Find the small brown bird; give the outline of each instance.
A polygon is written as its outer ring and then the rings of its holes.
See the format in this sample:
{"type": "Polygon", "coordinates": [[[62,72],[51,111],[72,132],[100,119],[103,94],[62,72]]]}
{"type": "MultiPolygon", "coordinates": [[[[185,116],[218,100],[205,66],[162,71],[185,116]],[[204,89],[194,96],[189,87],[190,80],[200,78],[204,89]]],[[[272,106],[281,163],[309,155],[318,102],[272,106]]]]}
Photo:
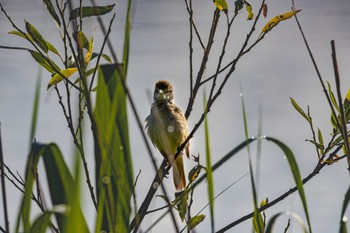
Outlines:
{"type": "MultiPolygon", "coordinates": [[[[184,169],[183,154],[179,154],[174,164],[174,159],[178,149],[186,139],[188,136],[188,128],[186,119],[180,108],[175,105],[173,101],[174,96],[173,93],[173,89],[171,83],[165,80],[161,80],[155,84],[154,97],[154,101],[152,105],[150,114],[146,119],[146,126],[147,132],[152,142],[156,146],[163,156],[173,168],[173,177],[175,186],[177,190],[183,190],[186,186],[186,178],[184,169]]],[[[187,143],[184,149],[186,153],[187,157],[189,157],[189,143],[187,143]]]]}

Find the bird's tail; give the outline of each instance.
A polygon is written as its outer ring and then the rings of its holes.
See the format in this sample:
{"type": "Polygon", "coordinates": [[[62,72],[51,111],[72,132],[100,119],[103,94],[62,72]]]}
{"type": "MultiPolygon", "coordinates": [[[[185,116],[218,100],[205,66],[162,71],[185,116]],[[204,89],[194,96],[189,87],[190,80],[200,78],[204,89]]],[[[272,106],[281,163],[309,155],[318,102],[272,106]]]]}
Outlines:
{"type": "Polygon", "coordinates": [[[182,190],[186,188],[186,179],[185,175],[183,159],[183,155],[181,154],[180,154],[173,165],[173,178],[175,186],[177,190],[182,190]]]}

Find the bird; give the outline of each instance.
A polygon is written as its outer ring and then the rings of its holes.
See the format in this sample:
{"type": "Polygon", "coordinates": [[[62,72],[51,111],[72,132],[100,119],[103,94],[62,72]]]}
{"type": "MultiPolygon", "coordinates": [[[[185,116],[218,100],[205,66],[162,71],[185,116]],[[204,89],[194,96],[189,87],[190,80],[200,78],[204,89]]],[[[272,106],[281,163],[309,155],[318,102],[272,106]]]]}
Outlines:
{"type": "Polygon", "coordinates": [[[183,113],[179,107],[175,105],[174,100],[173,86],[168,80],[161,80],[156,82],[154,91],[153,100],[151,107],[150,114],[146,119],[146,130],[152,142],[157,148],[173,169],[173,179],[176,190],[182,190],[186,188],[186,178],[184,169],[183,152],[184,150],[187,156],[189,159],[189,142],[185,145],[183,149],[176,159],[176,161],[174,161],[179,147],[184,143],[188,136],[188,128],[187,121],[183,113]]]}

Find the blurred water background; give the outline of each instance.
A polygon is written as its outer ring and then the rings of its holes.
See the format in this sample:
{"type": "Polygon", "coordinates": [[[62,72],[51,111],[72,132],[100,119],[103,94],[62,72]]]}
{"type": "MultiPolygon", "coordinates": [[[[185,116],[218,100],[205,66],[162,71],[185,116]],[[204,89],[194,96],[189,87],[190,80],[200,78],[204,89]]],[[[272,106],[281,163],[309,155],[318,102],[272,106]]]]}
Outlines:
{"type": "MultiPolygon", "coordinates": [[[[295,154],[303,178],[309,174],[317,163],[317,157],[314,146],[304,140],[312,137],[307,122],[294,110],[288,97],[294,97],[305,110],[309,104],[314,122],[323,132],[326,142],[331,131],[330,112],[323,92],[294,19],[281,23],[267,35],[263,41],[241,60],[209,115],[212,157],[213,163],[244,140],[244,133],[240,97],[240,82],[243,88],[249,126],[250,135],[257,135],[260,108],[262,112],[263,134],[278,138],[289,146],[295,154]]],[[[148,115],[154,83],[160,79],[168,79],[173,83],[175,91],[175,102],[183,109],[187,106],[189,91],[189,54],[188,50],[189,34],[188,18],[184,1],[159,0],[135,1],[128,82],[133,97],[142,120],[148,115]]],[[[1,49],[0,54],[0,114],[3,148],[6,165],[23,176],[29,145],[29,134],[35,87],[39,69],[28,52],[1,49]]],[[[350,2],[345,0],[326,1],[322,0],[296,1],[297,8],[302,10],[298,16],[324,79],[334,83],[331,55],[330,40],[335,40],[344,97],[350,86],[350,29],[350,2]]],[[[336,232],[339,228],[340,211],[344,195],[348,187],[349,179],[346,163],[342,161],[326,168],[304,186],[314,232],[336,232]]],[[[73,161],[74,150],[69,131],[53,90],[45,91],[50,75],[43,70],[38,126],[35,137],[38,142],[56,142],[69,161],[73,161]]],[[[274,145],[263,141],[259,190],[259,200],[268,197],[271,201],[295,185],[290,170],[282,152],[274,145]]],[[[16,24],[24,29],[24,18],[31,23],[53,44],[63,51],[55,25],[40,0],[1,0],[2,4],[16,24]]],[[[215,200],[215,226],[219,229],[251,211],[253,207],[250,182],[248,175],[215,200]]],[[[130,126],[134,173],[141,172],[136,188],[137,200],[140,205],[153,177],[154,172],[133,116],[130,110],[130,126]]],[[[247,153],[245,149],[214,173],[215,195],[248,172],[247,153]]],[[[225,64],[236,55],[252,23],[246,20],[246,13],[243,9],[234,26],[225,64]]],[[[206,42],[214,9],[212,1],[193,1],[195,20],[206,42]]],[[[111,38],[115,49],[121,57],[126,1],[119,1],[116,8],[117,17],[112,28],[111,38]]],[[[0,45],[30,47],[23,39],[6,33],[14,29],[1,12],[0,17],[0,45]]],[[[294,211],[304,217],[299,196],[295,193],[266,212],[267,218],[280,211],[294,211]]],[[[263,25],[274,16],[291,10],[291,1],[267,1],[269,8],[268,17],[259,22],[253,38],[257,38],[263,25]]],[[[218,34],[206,72],[207,78],[214,73],[225,29],[224,17],[221,17],[218,34]]],[[[12,230],[22,194],[7,181],[10,219],[12,230]]],[[[84,27],[87,37],[94,35],[96,48],[101,48],[102,34],[96,19],[88,18],[84,27]]],[[[191,154],[200,154],[204,163],[205,153],[203,129],[199,129],[191,143],[191,154]]],[[[205,182],[195,192],[195,199],[192,213],[196,213],[208,202],[205,182]]],[[[189,120],[190,130],[195,124],[202,113],[202,101],[197,102],[189,120]]],[[[171,231],[171,218],[164,218],[151,232],[171,231]]],[[[251,232],[251,220],[248,220],[228,232],[251,232]]],[[[198,228],[198,232],[210,232],[209,208],[203,211],[208,217],[198,228]]],[[[93,206],[88,204],[90,195],[86,192],[84,213],[92,220],[94,214],[93,206]]],[[[92,141],[87,134],[87,147],[90,170],[93,170],[92,141]]],[[[144,231],[161,213],[149,215],[141,227],[144,231]]],[[[281,232],[287,224],[288,217],[282,217],[276,226],[276,232],[281,232]]],[[[162,198],[154,198],[150,209],[164,205],[162,198]]],[[[199,66],[201,52],[196,51],[195,71],[199,66]]],[[[172,180],[167,179],[167,191],[174,192],[172,180]]],[[[289,232],[302,232],[295,222],[289,232]]],[[[251,1],[256,14],[260,1],[251,1]]],[[[227,1],[232,14],[235,1],[227,1]]],[[[96,1],[104,6],[114,1],[96,1]]],[[[104,17],[104,22],[108,24],[111,14],[104,17]]],[[[195,164],[189,161],[186,166],[189,170],[195,164]]],[[[255,143],[251,148],[255,158],[256,148],[255,143]]],[[[161,155],[156,151],[160,165],[161,155]]],[[[89,221],[92,229],[94,221],[89,221]]],[[[5,223],[1,216],[0,224],[5,223]]]]}

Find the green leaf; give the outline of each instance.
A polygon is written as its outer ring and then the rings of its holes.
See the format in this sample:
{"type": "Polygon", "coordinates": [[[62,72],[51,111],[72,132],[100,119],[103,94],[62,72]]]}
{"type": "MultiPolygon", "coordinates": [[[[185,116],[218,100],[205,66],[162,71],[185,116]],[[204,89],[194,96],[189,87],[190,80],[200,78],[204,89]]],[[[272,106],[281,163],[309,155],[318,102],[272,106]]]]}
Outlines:
{"type": "Polygon", "coordinates": [[[100,149],[100,154],[95,157],[96,171],[95,169],[97,187],[97,191],[99,198],[99,205],[97,215],[101,217],[96,227],[95,231],[100,233],[102,229],[108,232],[128,232],[129,228],[131,210],[130,201],[133,188],[133,174],[129,135],[127,108],[127,99],[121,82],[121,78],[117,69],[123,69],[122,64],[113,64],[109,65],[100,65],[99,70],[94,115],[97,127],[98,141],[100,149]],[[107,179],[110,182],[100,182],[107,179]]]}
{"type": "Polygon", "coordinates": [[[245,107],[244,96],[243,91],[241,85],[241,102],[242,112],[244,127],[244,131],[245,139],[247,143],[246,144],[248,155],[249,169],[252,192],[254,208],[253,220],[253,224],[255,229],[258,233],[263,233],[264,229],[264,224],[261,217],[259,214],[257,201],[257,194],[256,187],[254,179],[254,175],[251,158],[250,147],[248,143],[249,139],[248,134],[248,124],[246,112],[245,107]]]}
{"type": "MultiPolygon", "coordinates": [[[[34,42],[33,38],[28,34],[24,34],[18,31],[10,31],[9,34],[11,34],[19,36],[27,40],[29,39],[29,41],[33,41],[34,42]]],[[[50,42],[46,41],[45,41],[48,47],[48,50],[54,53],[60,57],[61,59],[61,57],[58,51],[50,42]]]]}
{"type": "Polygon", "coordinates": [[[212,171],[211,156],[210,146],[209,129],[207,114],[206,98],[206,94],[204,90],[203,96],[204,110],[206,114],[204,121],[205,140],[206,156],[207,179],[208,187],[207,185],[208,198],[210,202],[210,214],[211,226],[211,230],[213,233],[215,229],[214,225],[214,188],[212,171]]]}
{"type": "Polygon", "coordinates": [[[257,211],[254,211],[252,221],[255,232],[260,233],[264,233],[264,227],[265,229],[264,222],[262,216],[262,214],[257,211]]]}
{"type": "Polygon", "coordinates": [[[343,104],[344,108],[344,112],[346,123],[350,123],[350,89],[349,89],[346,95],[346,97],[343,104]]]}
{"type": "Polygon", "coordinates": [[[100,55],[107,61],[110,63],[112,63],[112,59],[107,55],[105,54],[100,55]]]}
{"type": "Polygon", "coordinates": [[[51,1],[52,0],[43,0],[44,3],[51,16],[52,16],[58,27],[62,26],[61,25],[60,19],[59,18],[57,14],[51,1]]]}
{"type": "Polygon", "coordinates": [[[48,228],[51,222],[50,220],[52,213],[51,211],[47,211],[49,212],[45,212],[38,217],[34,222],[33,225],[30,230],[30,233],[43,233],[47,232],[47,228],[48,228]]]}
{"type": "Polygon", "coordinates": [[[187,211],[187,207],[188,193],[185,189],[184,191],[176,192],[175,195],[175,201],[178,212],[180,217],[182,221],[185,219],[187,211]]]}
{"type": "Polygon", "coordinates": [[[243,9],[244,4],[243,0],[236,0],[235,3],[235,9],[234,13],[237,14],[238,14],[238,12],[242,9],[243,9]]]}
{"type": "Polygon", "coordinates": [[[80,173],[81,167],[79,161],[80,163],[80,157],[78,153],[75,154],[74,183],[75,183],[74,187],[72,187],[71,191],[72,195],[70,196],[69,205],[69,211],[67,211],[66,216],[66,222],[64,232],[85,233],[90,231],[85,227],[85,224],[81,224],[79,223],[85,222],[84,216],[82,214],[80,204],[81,198],[80,177],[80,173]]]}
{"type": "Polygon", "coordinates": [[[130,16],[131,16],[132,0],[128,0],[128,4],[126,18],[125,22],[124,37],[123,56],[124,72],[123,72],[125,77],[127,77],[128,65],[129,61],[130,43],[131,24],[131,21],[130,16]]]}
{"type": "Polygon", "coordinates": [[[55,213],[56,219],[60,228],[63,233],[68,231],[63,231],[67,226],[71,220],[71,217],[74,213],[75,218],[79,219],[79,224],[78,228],[84,230],[75,232],[88,232],[88,228],[85,219],[81,210],[79,201],[76,199],[79,194],[77,190],[79,186],[79,180],[77,176],[75,181],[59,149],[56,144],[48,144],[42,154],[44,162],[45,169],[49,187],[51,200],[53,205],[58,205],[67,204],[70,206],[70,210],[67,216],[57,213],[55,213]]]}
{"type": "Polygon", "coordinates": [[[301,177],[298,166],[293,153],[285,144],[275,138],[267,137],[266,139],[269,141],[273,142],[282,149],[291,169],[294,181],[295,181],[302,203],[309,228],[310,233],[312,232],[311,228],[311,224],[309,216],[306,198],[303,187],[303,183],[302,182],[301,177]]]}
{"type": "Polygon", "coordinates": [[[293,98],[290,97],[291,102],[293,106],[309,123],[311,121],[310,117],[306,114],[293,98]]]}
{"type": "Polygon", "coordinates": [[[36,28],[28,22],[26,20],[25,23],[26,29],[28,33],[36,44],[46,53],[48,53],[48,46],[45,40],[36,28]]]}
{"type": "Polygon", "coordinates": [[[103,15],[110,12],[113,8],[114,8],[115,4],[111,5],[103,6],[88,6],[80,8],[76,8],[71,11],[69,19],[70,21],[78,17],[80,17],[80,11],[81,13],[81,17],[84,18],[84,17],[97,16],[103,15]]]}
{"type": "Polygon", "coordinates": [[[83,31],[79,31],[76,35],[76,37],[75,37],[78,44],[80,48],[80,49],[85,48],[87,50],[89,50],[89,41],[83,31]]]}
{"type": "Polygon", "coordinates": [[[36,84],[33,107],[33,110],[31,122],[31,128],[30,133],[29,144],[30,146],[33,141],[35,136],[35,134],[37,123],[37,119],[39,108],[40,96],[40,92],[42,73],[40,69],[40,74],[39,72],[37,80],[36,84]]]}
{"type": "Polygon", "coordinates": [[[338,104],[333,92],[331,86],[329,82],[327,81],[328,86],[328,90],[330,97],[331,101],[333,105],[336,109],[338,112],[338,113],[340,112],[338,104]]]}
{"type": "Polygon", "coordinates": [[[342,207],[340,219],[340,228],[339,233],[346,233],[347,231],[347,219],[345,215],[346,210],[350,200],[350,187],[349,187],[345,195],[342,207]]]}
{"type": "Polygon", "coordinates": [[[71,68],[70,68],[63,70],[61,70],[60,73],[55,73],[50,80],[48,85],[47,88],[48,89],[52,86],[57,84],[63,80],[64,78],[68,78],[76,72],[77,72],[77,68],[75,67],[71,68]]]}
{"type": "Polygon", "coordinates": [[[202,214],[191,218],[189,222],[187,228],[188,226],[189,230],[192,230],[193,229],[200,223],[204,220],[206,216],[203,214],[202,214]]]}
{"type": "Polygon", "coordinates": [[[60,69],[52,60],[47,57],[45,57],[39,53],[33,50],[28,50],[34,59],[35,59],[37,63],[43,67],[48,71],[51,73],[55,73],[57,70],[61,70],[60,69]],[[51,62],[48,62],[49,61],[51,62]]]}
{"type": "MultiPolygon", "coordinates": [[[[30,222],[32,197],[33,189],[38,167],[39,158],[43,158],[47,181],[49,188],[51,201],[52,205],[71,204],[74,190],[76,184],[73,179],[60,151],[56,144],[42,144],[34,143],[31,148],[26,165],[24,192],[23,198],[20,207],[20,214],[17,221],[16,232],[18,232],[21,224],[23,228],[23,232],[30,232],[32,225],[30,222]]],[[[64,227],[67,219],[63,214],[55,213],[58,226],[61,232],[64,232],[64,227]]],[[[85,228],[84,232],[88,232],[88,228],[81,211],[80,212],[81,218],[79,223],[80,227],[85,228]]],[[[43,216],[37,224],[38,229],[42,229],[42,224],[38,224],[46,221],[47,216],[43,216]]]]}
{"type": "Polygon", "coordinates": [[[319,150],[320,148],[320,154],[323,155],[324,151],[324,145],[323,136],[321,131],[318,127],[318,139],[320,147],[319,150]]]}
{"type": "MultiPolygon", "coordinates": [[[[107,55],[105,54],[103,54],[100,56],[110,63],[112,63],[112,59],[107,55]]],[[[99,54],[94,52],[93,52],[91,57],[91,61],[92,60],[97,57],[98,57],[99,54]]]]}

